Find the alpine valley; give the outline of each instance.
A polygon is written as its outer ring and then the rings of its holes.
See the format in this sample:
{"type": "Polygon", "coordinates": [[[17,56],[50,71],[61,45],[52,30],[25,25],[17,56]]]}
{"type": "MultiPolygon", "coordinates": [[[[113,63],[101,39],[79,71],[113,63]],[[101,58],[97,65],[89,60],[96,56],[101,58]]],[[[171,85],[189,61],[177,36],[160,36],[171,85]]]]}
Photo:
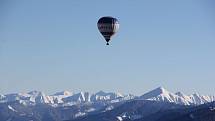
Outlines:
{"type": "Polygon", "coordinates": [[[42,92],[38,91],[34,91],[26,93],[17,93],[2,95],[0,95],[0,121],[215,121],[215,96],[210,96],[202,95],[198,94],[186,95],[180,92],[174,93],[168,91],[162,87],[159,87],[140,96],[136,96],[131,94],[109,93],[101,91],[92,94],[88,92],[73,93],[68,91],[59,92],[52,95],[47,95],[42,92]]]}

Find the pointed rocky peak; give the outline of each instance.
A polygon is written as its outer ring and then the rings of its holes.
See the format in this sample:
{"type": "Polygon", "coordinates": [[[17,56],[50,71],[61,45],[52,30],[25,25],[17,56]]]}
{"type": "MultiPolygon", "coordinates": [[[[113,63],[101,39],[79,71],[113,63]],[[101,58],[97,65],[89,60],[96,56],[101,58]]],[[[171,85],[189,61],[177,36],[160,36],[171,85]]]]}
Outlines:
{"type": "Polygon", "coordinates": [[[159,87],[153,90],[161,93],[169,93],[166,89],[162,87],[159,87]]]}
{"type": "Polygon", "coordinates": [[[162,87],[159,87],[155,89],[151,91],[150,91],[147,93],[141,96],[142,99],[146,99],[159,96],[159,95],[163,94],[164,95],[168,95],[169,93],[166,89],[162,87]]]}

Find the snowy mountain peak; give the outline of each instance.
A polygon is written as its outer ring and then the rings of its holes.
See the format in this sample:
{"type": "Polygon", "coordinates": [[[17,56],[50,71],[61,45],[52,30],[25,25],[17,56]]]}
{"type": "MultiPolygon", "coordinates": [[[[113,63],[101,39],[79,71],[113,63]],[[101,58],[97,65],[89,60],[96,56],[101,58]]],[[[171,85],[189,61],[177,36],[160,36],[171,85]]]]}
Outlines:
{"type": "Polygon", "coordinates": [[[186,95],[181,92],[179,92],[175,93],[175,94],[168,91],[162,87],[158,87],[160,88],[157,88],[139,97],[141,98],[138,99],[147,100],[160,101],[165,102],[169,102],[177,104],[186,105],[198,105],[203,104],[209,102],[211,102],[215,100],[215,97],[213,96],[203,96],[199,94],[196,93],[192,95],[186,95]]]}
{"type": "Polygon", "coordinates": [[[141,96],[141,98],[146,99],[159,96],[160,95],[169,95],[169,93],[166,89],[162,87],[159,87],[155,89],[151,91],[148,91],[150,92],[144,94],[144,95],[141,96]]]}
{"type": "Polygon", "coordinates": [[[102,95],[103,96],[107,94],[107,93],[103,91],[98,91],[100,92],[95,93],[95,95],[102,95]]]}
{"type": "MultiPolygon", "coordinates": [[[[18,98],[18,100],[29,102],[38,103],[53,103],[53,101],[51,97],[46,95],[44,95],[46,94],[40,91],[35,91],[37,90],[26,93],[19,93],[14,95],[14,97],[18,98]]],[[[10,98],[12,96],[11,94],[10,98]]],[[[13,101],[12,99],[11,101],[13,101]]]]}
{"type": "Polygon", "coordinates": [[[153,90],[152,91],[160,93],[170,93],[163,87],[159,87],[153,90]]]}

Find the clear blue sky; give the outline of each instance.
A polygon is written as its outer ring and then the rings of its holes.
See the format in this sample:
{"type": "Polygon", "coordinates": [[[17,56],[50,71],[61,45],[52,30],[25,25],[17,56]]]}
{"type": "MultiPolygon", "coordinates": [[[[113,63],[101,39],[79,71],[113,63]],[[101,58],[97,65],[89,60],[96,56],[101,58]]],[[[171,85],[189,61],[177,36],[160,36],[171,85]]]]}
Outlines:
{"type": "Polygon", "coordinates": [[[0,92],[1,94],[34,90],[39,90],[48,93],[65,90],[76,91],[86,91],[95,92],[100,90],[109,91],[117,91],[127,93],[142,94],[147,91],[157,87],[162,86],[173,92],[179,90],[186,93],[198,92],[204,94],[214,94],[215,90],[215,6],[214,0],[180,0],[176,1],[170,0],[110,0],[106,1],[100,0],[67,0],[51,1],[37,0],[33,1],[29,0],[0,0],[0,92]],[[119,19],[120,27],[119,32],[113,38],[109,46],[105,45],[105,41],[97,29],[97,20],[103,16],[113,16],[119,19]]]}

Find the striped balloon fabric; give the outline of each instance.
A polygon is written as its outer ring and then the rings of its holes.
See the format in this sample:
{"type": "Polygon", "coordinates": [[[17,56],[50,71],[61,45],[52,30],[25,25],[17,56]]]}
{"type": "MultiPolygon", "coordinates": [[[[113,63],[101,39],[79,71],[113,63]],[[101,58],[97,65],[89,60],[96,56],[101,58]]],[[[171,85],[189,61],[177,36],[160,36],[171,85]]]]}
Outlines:
{"type": "Polygon", "coordinates": [[[118,31],[119,27],[119,23],[117,19],[112,17],[108,17],[110,16],[106,17],[103,17],[99,19],[97,25],[100,32],[103,36],[105,39],[107,43],[108,46],[109,44],[109,42],[112,36],[118,31]]]}

